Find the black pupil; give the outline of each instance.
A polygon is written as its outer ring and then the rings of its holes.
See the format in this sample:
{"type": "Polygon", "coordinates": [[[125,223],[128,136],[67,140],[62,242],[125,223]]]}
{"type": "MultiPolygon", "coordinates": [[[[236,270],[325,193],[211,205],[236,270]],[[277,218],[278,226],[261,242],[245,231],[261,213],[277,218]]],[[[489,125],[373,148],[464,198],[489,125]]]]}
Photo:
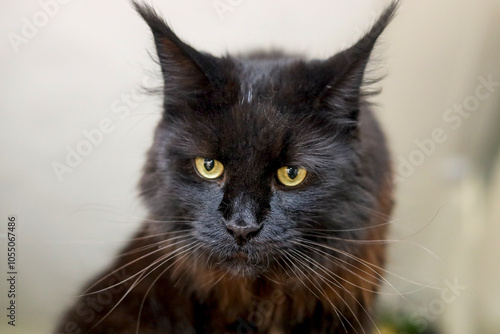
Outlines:
{"type": "Polygon", "coordinates": [[[298,168],[294,167],[287,167],[287,174],[289,178],[293,180],[294,179],[297,177],[298,173],[298,168]]]}
{"type": "Polygon", "coordinates": [[[215,161],[212,159],[205,159],[204,161],[204,165],[205,169],[209,172],[213,169],[215,165],[215,161]]]}

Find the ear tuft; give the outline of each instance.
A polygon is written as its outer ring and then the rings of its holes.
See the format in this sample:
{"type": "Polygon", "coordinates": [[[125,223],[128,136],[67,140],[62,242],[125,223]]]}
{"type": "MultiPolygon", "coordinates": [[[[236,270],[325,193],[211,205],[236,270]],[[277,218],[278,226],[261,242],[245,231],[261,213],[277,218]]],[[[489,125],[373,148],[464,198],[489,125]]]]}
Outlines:
{"type": "Polygon", "coordinates": [[[378,81],[376,80],[368,81],[364,80],[366,67],[377,40],[393,18],[400,1],[393,1],[390,6],[386,9],[368,32],[357,42],[349,48],[335,55],[323,62],[322,66],[316,66],[315,71],[319,72],[323,72],[322,77],[323,92],[319,96],[316,105],[322,105],[326,103],[328,106],[341,113],[347,113],[347,117],[352,120],[356,120],[359,112],[359,106],[362,101],[362,89],[363,84],[368,84],[378,81]]]}
{"type": "Polygon", "coordinates": [[[217,76],[218,58],[212,56],[208,54],[199,52],[182,41],[172,30],[168,25],[151,6],[140,4],[135,1],[131,1],[136,10],[149,26],[153,34],[157,53],[164,79],[165,101],[182,99],[186,102],[194,101],[202,95],[206,94],[218,80],[217,76]]]}

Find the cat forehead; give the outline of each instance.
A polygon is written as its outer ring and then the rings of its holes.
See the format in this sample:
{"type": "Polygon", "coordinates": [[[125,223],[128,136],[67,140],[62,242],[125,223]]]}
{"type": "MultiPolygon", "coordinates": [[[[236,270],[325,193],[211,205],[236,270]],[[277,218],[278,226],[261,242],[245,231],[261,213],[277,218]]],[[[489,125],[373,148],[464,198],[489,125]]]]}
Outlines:
{"type": "Polygon", "coordinates": [[[240,104],[250,103],[256,99],[271,100],[277,92],[282,89],[281,85],[292,84],[289,82],[283,82],[282,75],[289,70],[292,65],[299,60],[291,57],[285,57],[281,55],[269,54],[265,54],[236,60],[239,69],[238,73],[238,77],[240,84],[240,104]]]}

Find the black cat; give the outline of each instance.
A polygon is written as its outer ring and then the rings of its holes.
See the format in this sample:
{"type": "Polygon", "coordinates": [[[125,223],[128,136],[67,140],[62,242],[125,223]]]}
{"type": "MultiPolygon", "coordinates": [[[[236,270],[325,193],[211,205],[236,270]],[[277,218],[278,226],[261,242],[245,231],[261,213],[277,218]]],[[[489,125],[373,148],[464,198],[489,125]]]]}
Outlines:
{"type": "Polygon", "coordinates": [[[374,323],[371,317],[375,295],[383,281],[384,240],[393,202],[389,155],[383,135],[366,101],[366,91],[363,87],[365,69],[375,42],[389,22],[397,6],[394,2],[382,15],[370,31],[353,46],[326,60],[307,60],[278,53],[217,57],[196,50],[182,42],[150,7],[135,6],[153,32],[164,80],[164,111],[148,156],[141,183],[142,194],[150,213],[142,228],[113,265],[91,285],[59,324],[57,333],[165,333],[180,334],[203,333],[371,333],[374,323]]]}

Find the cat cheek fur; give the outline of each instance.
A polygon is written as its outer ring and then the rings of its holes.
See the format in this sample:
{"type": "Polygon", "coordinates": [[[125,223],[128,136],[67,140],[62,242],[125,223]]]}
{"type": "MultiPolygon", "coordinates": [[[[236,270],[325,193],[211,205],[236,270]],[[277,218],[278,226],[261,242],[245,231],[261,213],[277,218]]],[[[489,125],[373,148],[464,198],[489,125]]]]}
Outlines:
{"type": "Polygon", "coordinates": [[[242,331],[264,333],[369,333],[373,327],[372,306],[383,279],[385,257],[384,240],[393,204],[390,159],[383,134],[366,99],[368,91],[364,87],[366,66],[376,41],[393,16],[398,1],[389,6],[370,30],[352,47],[325,60],[307,60],[279,53],[256,53],[239,57],[216,57],[196,50],[180,40],[152,8],[135,4],[137,10],[151,28],[164,81],[163,117],[155,131],[154,142],[148,153],[140,188],[150,217],[103,276],[85,290],[106,291],[113,287],[106,279],[125,270],[114,302],[97,310],[94,319],[87,321],[79,315],[82,306],[93,307],[84,295],[59,325],[61,332],[70,321],[86,332],[105,333],[237,333],[242,331]],[[217,160],[224,165],[224,174],[216,180],[206,180],[196,170],[194,162],[197,157],[217,160]],[[308,171],[305,180],[295,187],[287,187],[277,180],[276,171],[283,166],[301,167],[308,171]],[[259,301],[267,301],[277,293],[283,298],[263,320],[250,320],[259,301]]]}

